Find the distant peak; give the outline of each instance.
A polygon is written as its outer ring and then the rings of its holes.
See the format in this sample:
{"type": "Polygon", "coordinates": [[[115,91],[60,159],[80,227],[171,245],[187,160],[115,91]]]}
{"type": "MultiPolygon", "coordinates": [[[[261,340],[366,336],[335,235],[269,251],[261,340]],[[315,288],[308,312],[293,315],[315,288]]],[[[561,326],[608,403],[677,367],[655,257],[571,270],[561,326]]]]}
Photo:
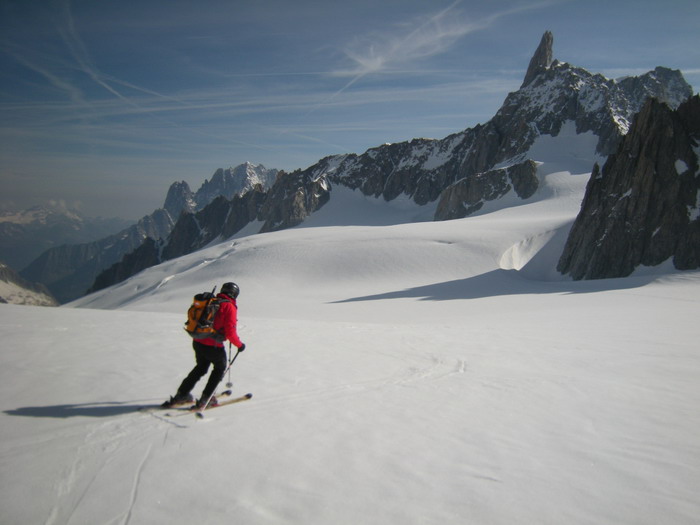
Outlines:
{"type": "Polygon", "coordinates": [[[553,35],[550,31],[546,31],[542,37],[541,41],[530,62],[523,82],[521,86],[521,89],[529,85],[536,76],[542,71],[550,67],[553,60],[553,35]]]}

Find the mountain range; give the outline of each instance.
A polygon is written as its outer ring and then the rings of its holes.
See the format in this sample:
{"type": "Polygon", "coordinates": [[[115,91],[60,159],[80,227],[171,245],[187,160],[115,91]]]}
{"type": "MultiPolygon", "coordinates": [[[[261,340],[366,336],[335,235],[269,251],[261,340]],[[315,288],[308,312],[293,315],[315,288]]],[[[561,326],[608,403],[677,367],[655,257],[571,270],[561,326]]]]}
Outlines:
{"type": "Polygon", "coordinates": [[[123,229],[129,225],[129,221],[117,218],[86,217],[78,211],[58,202],[55,202],[18,211],[5,211],[0,214],[0,260],[15,270],[20,270],[48,249],[65,244],[74,244],[94,241],[103,238],[123,229]]]}
{"type": "Polygon", "coordinates": [[[127,254],[136,249],[149,239],[157,240],[168,236],[182,212],[189,214],[205,207],[216,197],[230,198],[248,191],[253,186],[270,187],[277,174],[277,170],[268,169],[261,165],[246,163],[234,168],[218,169],[210,179],[206,180],[196,192],[192,192],[185,181],[173,183],[167,193],[163,207],[145,216],[136,223],[113,234],[92,241],[75,244],[66,243],[46,250],[19,272],[25,280],[44,284],[62,304],[83,295],[101,271],[118,262],[127,254]]]}
{"type": "Polygon", "coordinates": [[[24,278],[45,283],[62,302],[81,296],[89,286],[92,291],[112,285],[148,267],[195,251],[213,242],[245,234],[270,232],[298,226],[334,198],[334,187],[350,189],[379,202],[406,202],[419,207],[414,220],[445,220],[465,217],[517,202],[526,202],[540,187],[541,179],[532,149],[539,137],[573,135],[586,144],[575,151],[561,151],[561,165],[575,166],[586,173],[615,153],[648,99],[655,99],[673,111],[694,93],[679,71],[659,67],[643,75],[612,80],[553,58],[553,35],[546,31],[532,58],[519,91],[510,93],[492,120],[441,139],[419,139],[372,148],[361,154],[331,155],[305,169],[289,173],[261,168],[260,173],[249,163],[230,170],[219,170],[194,194],[184,181],[172,184],[162,209],[141,220],[133,232],[87,245],[71,246],[47,251],[22,272],[24,278]]]}
{"type": "Polygon", "coordinates": [[[465,217],[481,211],[488,204],[514,198],[524,202],[535,193],[540,183],[535,160],[530,157],[531,148],[538,137],[568,134],[590,138],[588,146],[581,151],[562,153],[562,163],[577,164],[587,171],[613,153],[629,130],[636,115],[651,97],[674,109],[694,94],[680,72],[661,67],[640,76],[614,80],[553,59],[553,35],[546,31],[532,58],[521,88],[508,96],[494,118],[486,123],[440,139],[420,139],[375,147],[362,154],[332,155],[305,169],[289,173],[280,172],[275,183],[266,191],[258,186],[238,198],[217,200],[198,212],[182,215],[167,238],[147,242],[97,277],[91,292],[112,285],[148,267],[195,251],[218,239],[226,239],[240,232],[252,233],[277,231],[299,225],[333,198],[333,186],[359,191],[364,196],[387,202],[402,199],[423,207],[422,220],[445,220],[465,217]]]}

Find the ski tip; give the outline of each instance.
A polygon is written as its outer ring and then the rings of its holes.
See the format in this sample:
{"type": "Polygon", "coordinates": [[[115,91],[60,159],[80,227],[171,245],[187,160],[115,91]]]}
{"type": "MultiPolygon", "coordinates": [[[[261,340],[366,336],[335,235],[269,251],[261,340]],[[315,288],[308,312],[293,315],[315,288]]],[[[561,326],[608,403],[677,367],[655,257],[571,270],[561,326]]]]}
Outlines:
{"type": "Polygon", "coordinates": [[[253,397],[253,394],[252,393],[249,393],[245,394],[245,396],[248,400],[249,399],[253,397]]]}
{"type": "Polygon", "coordinates": [[[221,393],[223,394],[220,395],[228,396],[232,395],[232,390],[227,390],[221,393]]]}

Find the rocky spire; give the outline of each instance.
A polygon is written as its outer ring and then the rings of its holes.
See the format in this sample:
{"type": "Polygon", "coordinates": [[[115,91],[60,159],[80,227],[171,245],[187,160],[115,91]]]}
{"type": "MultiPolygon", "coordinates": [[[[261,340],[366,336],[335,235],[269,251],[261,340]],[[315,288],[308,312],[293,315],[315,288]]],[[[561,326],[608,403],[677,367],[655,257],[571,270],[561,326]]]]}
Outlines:
{"type": "Polygon", "coordinates": [[[190,213],[195,212],[195,205],[193,199],[193,195],[188,184],[184,181],[173,183],[170,187],[167,194],[163,208],[168,211],[174,223],[183,211],[190,213]]]}
{"type": "Polygon", "coordinates": [[[700,96],[694,95],[675,110],[655,99],[648,99],[614,154],[610,155],[601,171],[596,164],[587,186],[580,212],[571,230],[557,269],[575,279],[593,279],[627,277],[639,266],[656,266],[671,258],[675,269],[692,270],[700,267],[700,180],[696,177],[699,167],[696,138],[700,135],[700,96]]]}
{"type": "Polygon", "coordinates": [[[553,60],[553,35],[550,31],[546,31],[543,36],[538,47],[529,64],[521,89],[525,87],[543,70],[549,68],[553,60]]]}

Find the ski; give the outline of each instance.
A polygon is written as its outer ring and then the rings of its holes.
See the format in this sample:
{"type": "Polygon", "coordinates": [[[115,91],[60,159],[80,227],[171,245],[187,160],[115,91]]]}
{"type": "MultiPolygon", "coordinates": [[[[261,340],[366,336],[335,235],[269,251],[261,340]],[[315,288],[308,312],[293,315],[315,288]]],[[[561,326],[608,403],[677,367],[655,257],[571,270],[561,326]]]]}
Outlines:
{"type": "MultiPolygon", "coordinates": [[[[194,413],[197,418],[204,418],[203,414],[199,415],[203,411],[195,406],[179,406],[171,409],[171,411],[164,414],[165,417],[179,417],[192,414],[194,413]]],[[[244,401],[251,399],[253,395],[251,392],[242,396],[221,401],[215,406],[209,406],[203,410],[208,410],[244,401]]]]}
{"type": "Polygon", "coordinates": [[[204,418],[204,411],[209,410],[232,404],[237,403],[251,399],[253,395],[252,393],[248,393],[244,395],[236,398],[230,399],[220,402],[213,406],[208,406],[204,408],[198,409],[194,409],[195,416],[200,419],[204,418]]]}
{"type": "MultiPolygon", "coordinates": [[[[190,400],[189,402],[181,403],[165,407],[161,404],[162,405],[153,405],[141,407],[137,410],[145,412],[155,411],[174,410],[188,410],[192,407],[192,403],[190,400]]],[[[232,395],[233,391],[229,389],[215,395],[217,398],[222,397],[227,397],[232,395]]]]}

